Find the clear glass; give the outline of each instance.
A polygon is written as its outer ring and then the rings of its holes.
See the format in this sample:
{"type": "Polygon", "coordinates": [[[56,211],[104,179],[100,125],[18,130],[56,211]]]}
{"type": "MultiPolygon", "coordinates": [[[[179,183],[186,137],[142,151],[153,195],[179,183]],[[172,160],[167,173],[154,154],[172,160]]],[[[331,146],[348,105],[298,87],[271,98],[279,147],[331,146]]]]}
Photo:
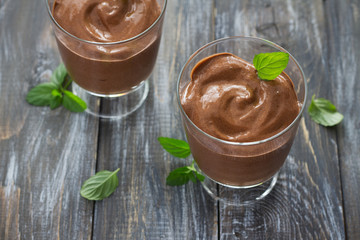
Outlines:
{"type": "Polygon", "coordinates": [[[302,105],[300,112],[291,124],[285,129],[279,133],[269,138],[260,141],[252,142],[234,142],[221,140],[208,134],[197,127],[189,118],[186,114],[180,102],[180,94],[190,82],[190,75],[193,68],[200,60],[216,53],[227,52],[234,54],[251,63],[255,54],[262,53],[280,51],[288,53],[285,49],[269,41],[263,39],[251,37],[232,37],[217,40],[206,45],[194,53],[185,64],[179,76],[177,87],[177,98],[182,117],[183,124],[191,151],[199,169],[207,178],[202,183],[207,192],[216,199],[228,204],[240,205],[253,203],[269,194],[272,189],[276,184],[278,173],[288,155],[298,128],[299,122],[304,108],[307,91],[306,79],[300,66],[293,56],[290,54],[289,62],[285,71],[293,81],[294,87],[299,101],[302,105]]]}
{"type": "Polygon", "coordinates": [[[69,73],[73,80],[73,92],[84,100],[88,106],[87,113],[104,118],[120,118],[133,112],[140,107],[146,98],[148,93],[149,87],[148,79],[152,73],[156,60],[160,43],[163,23],[167,0],[158,0],[159,5],[162,10],[160,15],[150,27],[138,35],[126,40],[115,42],[95,42],[81,39],[69,33],[58,24],[52,15],[52,11],[54,0],[45,0],[55,35],[59,51],[63,61],[69,73]]]}

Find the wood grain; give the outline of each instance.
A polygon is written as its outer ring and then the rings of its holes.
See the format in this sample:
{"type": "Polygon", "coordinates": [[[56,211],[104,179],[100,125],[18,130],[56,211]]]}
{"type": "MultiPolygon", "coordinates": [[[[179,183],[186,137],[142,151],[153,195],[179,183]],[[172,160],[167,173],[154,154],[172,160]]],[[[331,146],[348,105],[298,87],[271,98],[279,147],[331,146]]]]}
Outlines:
{"type": "Polygon", "coordinates": [[[19,210],[20,194],[21,190],[13,185],[5,187],[0,187],[0,200],[1,198],[0,205],[0,235],[1,239],[20,239],[19,224],[19,210]]]}
{"type": "Polygon", "coordinates": [[[181,68],[191,54],[197,49],[211,40],[213,30],[212,21],[212,2],[207,0],[195,1],[168,1],[167,9],[163,32],[163,37],[157,63],[150,81],[150,92],[145,104],[135,113],[117,122],[101,121],[98,170],[120,168],[119,176],[120,184],[118,190],[108,199],[96,203],[95,208],[94,231],[94,239],[217,239],[217,204],[204,191],[199,184],[189,184],[183,187],[172,187],[166,186],[165,181],[167,174],[175,168],[190,163],[190,160],[175,159],[163,150],[157,141],[158,136],[172,137],[185,139],[176,100],[176,81],[181,68]]]}
{"type": "Polygon", "coordinates": [[[90,239],[92,228],[92,215],[93,203],[86,201],[80,197],[79,190],[83,181],[95,172],[98,120],[85,114],[73,114],[63,109],[59,109],[52,111],[48,108],[30,106],[24,99],[30,88],[41,82],[49,81],[51,70],[55,68],[59,62],[58,54],[48,17],[42,1],[18,1],[2,1],[0,6],[0,142],[0,150],[1,154],[0,171],[0,239],[75,239],[90,239]]]}
{"type": "Polygon", "coordinates": [[[360,2],[356,0],[296,0],[292,1],[278,0],[250,1],[190,0],[175,1],[169,0],[159,55],[150,83],[150,92],[145,104],[136,112],[118,121],[100,120],[86,114],[75,114],[62,109],[53,110],[30,106],[24,100],[29,89],[39,83],[47,81],[60,60],[48,17],[42,0],[0,0],[0,239],[246,239],[360,239],[360,196],[359,131],[360,123],[359,116],[360,88],[358,79],[360,56],[360,2]],[[161,136],[185,139],[176,99],[176,82],[182,66],[195,50],[214,39],[234,35],[249,35],[262,37],[276,42],[291,52],[303,68],[309,85],[309,99],[313,94],[330,99],[346,117],[338,127],[325,128],[313,123],[305,112],[293,147],[273,192],[263,201],[256,205],[244,207],[225,206],[213,201],[197,183],[180,187],[165,186],[166,175],[175,168],[183,166],[185,160],[173,158],[161,148],[156,139],[161,136]],[[97,171],[105,169],[113,170],[120,167],[118,189],[109,198],[95,203],[81,198],[79,193],[82,183],[97,171]]]}
{"type": "MultiPolygon", "coordinates": [[[[342,198],[335,131],[327,130],[312,122],[305,112],[294,144],[286,163],[281,172],[278,182],[270,196],[264,201],[251,207],[243,207],[221,206],[220,239],[345,239],[342,203],[342,198]]],[[[302,66],[308,79],[310,97],[314,93],[328,98],[330,86],[326,84],[328,71],[326,63],[326,58],[328,45],[326,41],[325,20],[323,5],[323,1],[288,1],[277,0],[273,1],[242,1],[235,4],[228,4],[223,1],[216,1],[216,19],[215,23],[216,39],[230,35],[250,35],[262,37],[278,43],[292,53],[302,66]]]]}
{"type": "Polygon", "coordinates": [[[360,125],[360,109],[358,105],[360,101],[359,62],[360,64],[360,45],[359,41],[360,37],[360,1],[325,1],[326,16],[328,23],[327,29],[329,37],[329,78],[331,81],[331,88],[332,100],[340,112],[344,114],[344,119],[342,123],[334,129],[337,133],[337,138],[340,157],[340,164],[346,222],[346,235],[347,239],[360,239],[360,196],[359,192],[360,186],[360,164],[359,159],[360,153],[360,149],[358,145],[360,141],[360,133],[359,129],[360,125]]]}

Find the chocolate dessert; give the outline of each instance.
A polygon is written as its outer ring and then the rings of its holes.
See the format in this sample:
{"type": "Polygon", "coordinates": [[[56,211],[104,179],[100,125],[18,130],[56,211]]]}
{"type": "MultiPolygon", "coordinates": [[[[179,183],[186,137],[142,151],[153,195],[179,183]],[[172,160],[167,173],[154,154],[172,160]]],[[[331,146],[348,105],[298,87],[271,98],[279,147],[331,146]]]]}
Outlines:
{"type": "Polygon", "coordinates": [[[52,9],[52,15],[61,28],[70,34],[65,34],[59,30],[55,31],[60,52],[65,65],[74,81],[83,88],[91,92],[108,95],[122,93],[131,90],[149,77],[155,63],[161,36],[161,24],[153,25],[158,19],[161,13],[160,7],[157,0],[55,0],[52,9]]]}
{"type": "Polygon", "coordinates": [[[181,104],[186,114],[194,125],[214,138],[207,136],[190,124],[185,124],[185,128],[192,153],[200,169],[208,176],[214,180],[226,185],[243,186],[255,185],[265,181],[272,177],[280,169],[288,154],[296,131],[288,131],[279,137],[269,141],[266,145],[250,143],[263,140],[273,136],[285,129],[292,123],[299,113],[301,105],[298,101],[291,79],[284,72],[273,81],[260,80],[253,65],[236,56],[229,53],[220,53],[208,57],[198,62],[191,72],[191,80],[180,94],[181,104]],[[236,143],[249,143],[240,146],[236,143]],[[222,144],[221,140],[228,141],[222,144]]]}

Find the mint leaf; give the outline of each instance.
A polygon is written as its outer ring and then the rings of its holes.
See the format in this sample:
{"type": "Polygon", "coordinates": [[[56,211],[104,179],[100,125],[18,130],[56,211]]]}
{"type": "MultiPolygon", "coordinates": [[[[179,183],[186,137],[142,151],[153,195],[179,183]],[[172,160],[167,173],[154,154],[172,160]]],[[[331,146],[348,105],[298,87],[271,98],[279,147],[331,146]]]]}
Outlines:
{"type": "MultiPolygon", "coordinates": [[[[196,183],[197,179],[200,181],[204,181],[205,177],[198,172],[195,167],[195,162],[194,160],[190,166],[181,167],[174,170],[169,174],[166,180],[166,184],[172,186],[176,186],[183,185],[187,183],[191,180],[192,182],[196,183]]],[[[164,149],[174,156],[181,158],[185,158],[189,156],[191,152],[188,143],[182,140],[164,137],[159,137],[158,140],[164,149]]]]}
{"type": "Polygon", "coordinates": [[[43,83],[36,86],[29,91],[26,97],[26,100],[29,104],[37,106],[48,106],[53,98],[52,91],[58,87],[53,83],[51,82],[49,83],[43,83]]]}
{"type": "Polygon", "coordinates": [[[194,166],[195,160],[194,162],[193,160],[192,165],[178,168],[172,171],[168,176],[166,180],[167,185],[174,186],[179,186],[188,183],[190,179],[192,182],[196,183],[197,179],[200,181],[204,181],[205,177],[198,172],[195,168],[194,166]]]}
{"type": "Polygon", "coordinates": [[[198,178],[198,180],[202,182],[203,181],[205,180],[205,176],[204,176],[201,174],[197,172],[195,173],[197,178],[198,178]]]}
{"type": "Polygon", "coordinates": [[[315,99],[315,95],[313,95],[312,98],[311,103],[308,109],[308,112],[312,120],[319,124],[323,125],[324,126],[333,126],[338,124],[343,120],[344,116],[340,113],[338,112],[336,108],[329,100],[322,98],[315,99]]]}
{"type": "Polygon", "coordinates": [[[52,98],[50,101],[50,107],[52,110],[60,106],[62,102],[63,97],[61,92],[57,89],[53,89],[52,92],[51,91],[53,97],[52,98]]]}
{"type": "Polygon", "coordinates": [[[190,179],[189,174],[192,174],[192,171],[187,168],[189,167],[182,167],[174,170],[169,174],[166,180],[166,184],[170,186],[178,186],[183,185],[189,182],[190,179]]]}
{"type": "Polygon", "coordinates": [[[54,97],[58,97],[62,98],[62,94],[61,91],[60,91],[57,89],[53,89],[51,92],[51,93],[53,96],[54,97]]]}
{"type": "Polygon", "coordinates": [[[64,94],[62,103],[65,108],[73,112],[83,112],[87,107],[86,103],[80,98],[71,92],[67,90],[64,90],[63,92],[64,94]]]}
{"type": "Polygon", "coordinates": [[[196,183],[196,181],[197,181],[195,176],[192,172],[191,174],[188,174],[190,180],[194,183],[196,183]]]}
{"type": "Polygon", "coordinates": [[[261,53],[254,56],[253,62],[254,66],[257,71],[259,78],[263,79],[264,80],[273,80],[281,74],[282,72],[286,67],[288,63],[289,58],[289,54],[288,53],[280,52],[275,52],[271,53],[261,53]]]}
{"type": "Polygon", "coordinates": [[[54,71],[50,79],[58,88],[60,88],[64,82],[65,79],[67,75],[67,71],[63,63],[61,63],[54,71]]]}
{"type": "Polygon", "coordinates": [[[203,181],[205,180],[205,176],[204,176],[197,171],[194,165],[195,165],[195,161],[194,159],[192,163],[190,167],[189,165],[188,168],[194,172],[196,177],[197,177],[199,181],[203,181]]]}
{"type": "Polygon", "coordinates": [[[97,173],[84,182],[84,184],[83,184],[80,192],[81,196],[89,200],[101,200],[111,195],[115,190],[118,186],[119,183],[117,175],[116,175],[119,170],[119,168],[113,172],[107,171],[108,170],[101,171],[97,173]]]}
{"type": "Polygon", "coordinates": [[[189,156],[191,152],[188,143],[182,140],[175,139],[171,138],[163,137],[159,137],[158,140],[161,145],[165,150],[171,154],[176,157],[183,158],[185,158],[189,156]]]}

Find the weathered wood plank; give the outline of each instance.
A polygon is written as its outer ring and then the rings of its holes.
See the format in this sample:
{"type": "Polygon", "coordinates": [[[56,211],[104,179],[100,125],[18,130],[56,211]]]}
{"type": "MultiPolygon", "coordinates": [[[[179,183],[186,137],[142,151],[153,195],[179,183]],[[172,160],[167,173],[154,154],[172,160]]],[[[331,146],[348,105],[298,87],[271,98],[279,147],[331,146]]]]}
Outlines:
{"type": "Polygon", "coordinates": [[[360,1],[325,1],[327,22],[328,22],[327,28],[329,39],[329,78],[331,81],[331,88],[329,91],[332,95],[333,102],[344,115],[344,121],[336,128],[341,167],[341,178],[342,182],[347,233],[346,234],[347,239],[360,239],[360,196],[359,192],[360,186],[360,160],[359,162],[360,150],[359,146],[360,138],[360,109],[358,105],[360,101],[360,83],[359,79],[360,71],[360,45],[359,41],[360,37],[360,1]]]}
{"type": "MultiPolygon", "coordinates": [[[[308,115],[305,111],[293,148],[280,174],[278,182],[273,191],[265,200],[254,206],[241,208],[226,206],[220,206],[220,235],[221,239],[345,239],[339,164],[335,131],[321,127],[310,120],[308,115]]],[[[309,97],[313,94],[327,98],[332,98],[331,84],[328,83],[329,74],[327,53],[328,47],[323,6],[323,1],[298,1],[268,0],[266,1],[239,1],[229,4],[225,1],[216,1],[216,38],[233,35],[250,35],[262,37],[273,41],[288,49],[301,64],[309,82],[309,97]]]]}
{"type": "Polygon", "coordinates": [[[30,88],[41,82],[48,81],[52,70],[59,64],[59,58],[47,13],[43,1],[2,1],[0,5],[0,134],[0,239],[90,239],[92,231],[92,223],[93,203],[86,201],[80,197],[79,190],[83,181],[95,172],[98,125],[98,120],[85,114],[74,114],[62,109],[52,111],[48,108],[36,107],[26,104],[25,97],[30,88]]]}
{"type": "Polygon", "coordinates": [[[217,204],[204,191],[199,184],[191,184],[181,187],[172,187],[166,186],[165,181],[167,175],[171,170],[184,164],[184,160],[176,159],[165,153],[157,141],[158,136],[165,136],[185,139],[176,100],[176,81],[181,68],[188,58],[195,50],[211,40],[213,28],[212,23],[212,1],[207,0],[195,1],[173,1],[169,0],[168,4],[160,52],[151,80],[149,95],[144,105],[135,113],[117,122],[101,122],[98,170],[121,168],[119,175],[120,184],[115,193],[108,199],[96,203],[95,208],[94,231],[94,239],[217,239],[217,204]]]}
{"type": "Polygon", "coordinates": [[[282,0],[250,1],[216,1],[215,20],[213,13],[213,1],[169,1],[160,53],[152,79],[149,96],[144,106],[139,111],[120,121],[101,121],[100,126],[99,156],[97,153],[97,143],[99,120],[85,114],[73,114],[60,109],[54,111],[30,106],[24,100],[30,87],[47,80],[59,59],[47,14],[42,1],[2,0],[0,6],[0,239],[90,239],[93,233],[95,239],[332,239],[359,239],[360,180],[359,149],[357,145],[359,141],[359,87],[358,75],[360,26],[359,21],[360,3],[354,0],[336,1],[286,1],[282,0]],[[185,139],[175,96],[176,80],[182,66],[191,53],[212,39],[234,35],[253,35],[263,37],[278,43],[293,53],[303,67],[309,83],[309,97],[313,94],[331,99],[345,116],[344,122],[335,128],[323,128],[312,122],[305,112],[294,146],[282,171],[277,185],[266,201],[254,206],[239,208],[224,206],[217,206],[199,185],[189,184],[184,187],[167,187],[164,181],[170,170],[182,165],[183,160],[175,159],[163,151],[155,139],[160,135],[185,139]],[[97,202],[93,213],[93,202],[82,199],[79,194],[80,185],[97,170],[121,168],[119,175],[120,186],[110,198],[97,202]],[[341,187],[343,191],[347,233],[344,228],[341,187]],[[92,233],[92,217],[95,219],[92,233]]]}

